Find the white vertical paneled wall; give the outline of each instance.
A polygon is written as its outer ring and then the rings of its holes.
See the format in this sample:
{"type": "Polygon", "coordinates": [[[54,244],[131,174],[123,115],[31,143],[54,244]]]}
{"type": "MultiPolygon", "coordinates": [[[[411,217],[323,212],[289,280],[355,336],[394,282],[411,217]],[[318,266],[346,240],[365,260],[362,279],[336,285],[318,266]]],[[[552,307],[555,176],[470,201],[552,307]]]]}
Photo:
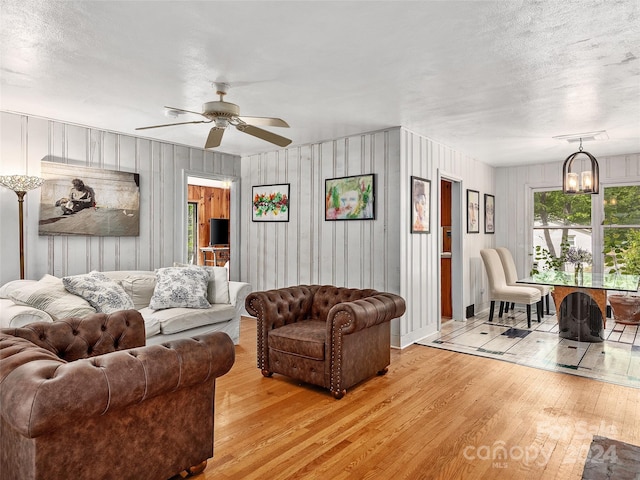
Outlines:
{"type": "MultiPolygon", "coordinates": [[[[496,181],[499,188],[496,194],[496,245],[508,247],[513,254],[519,276],[525,276],[530,271],[533,259],[530,255],[533,251],[531,233],[533,222],[533,190],[539,188],[562,189],[562,171],[563,161],[544,164],[496,168],[496,181]],[[500,228],[500,225],[508,225],[508,228],[500,228]]],[[[588,149],[598,159],[601,189],[605,186],[640,184],[640,153],[603,157],[597,156],[597,144],[588,149]]],[[[567,154],[572,153],[569,147],[567,154]]]]}
{"type": "MultiPolygon", "coordinates": [[[[241,278],[258,290],[301,284],[325,283],[353,287],[374,288],[401,294],[407,302],[407,314],[392,324],[392,345],[403,347],[436,331],[439,325],[439,250],[438,233],[439,171],[461,178],[465,187],[494,194],[493,168],[400,127],[247,157],[242,160],[242,250],[241,278]],[[375,221],[324,221],[324,179],[367,173],[377,174],[375,221]],[[289,183],[291,208],[289,223],[251,222],[252,186],[289,183]],[[431,235],[410,234],[410,178],[411,174],[432,180],[431,213],[431,235]]],[[[484,300],[471,290],[482,283],[483,270],[476,267],[480,248],[493,243],[493,236],[481,233],[464,237],[464,284],[456,287],[462,289],[465,305],[484,300]],[[475,262],[476,268],[467,267],[475,262]]]]}
{"type": "Polygon", "coordinates": [[[493,168],[457,151],[408,130],[402,128],[401,141],[401,186],[400,198],[405,200],[400,212],[402,245],[401,261],[401,294],[407,301],[407,314],[401,319],[400,332],[400,346],[405,346],[437,331],[440,324],[440,217],[439,206],[440,190],[439,177],[449,177],[461,182],[461,206],[466,205],[466,189],[479,190],[481,199],[480,216],[480,234],[466,234],[466,209],[457,213],[462,220],[462,285],[455,283],[452,288],[461,290],[464,307],[474,304],[476,313],[487,306],[488,298],[486,287],[486,277],[479,254],[480,249],[493,246],[494,235],[486,235],[483,228],[484,214],[482,203],[484,193],[495,194],[493,168]],[[410,234],[410,179],[412,175],[431,180],[431,234],[410,234]]]}
{"type": "MultiPolygon", "coordinates": [[[[0,112],[0,175],[19,174],[40,175],[40,161],[50,161],[82,166],[140,173],[140,237],[38,236],[39,189],[26,194],[25,201],[25,226],[26,278],[39,279],[46,273],[58,276],[83,273],[93,270],[117,270],[136,269],[147,270],[170,265],[185,258],[186,222],[185,171],[233,181],[239,181],[240,167],[239,157],[182,146],[25,115],[0,112]]],[[[19,248],[17,195],[6,188],[0,188],[0,222],[2,230],[0,237],[0,284],[19,278],[19,248]]]]}
{"type": "Polygon", "coordinates": [[[301,284],[332,284],[356,288],[374,288],[398,293],[400,289],[399,276],[399,238],[398,193],[400,186],[398,166],[400,162],[399,127],[320,143],[291,148],[242,158],[242,208],[244,213],[242,223],[242,255],[241,276],[257,290],[301,284]],[[375,173],[375,220],[325,221],[325,179],[375,173]],[[290,183],[290,222],[251,222],[252,186],[290,183]]]}

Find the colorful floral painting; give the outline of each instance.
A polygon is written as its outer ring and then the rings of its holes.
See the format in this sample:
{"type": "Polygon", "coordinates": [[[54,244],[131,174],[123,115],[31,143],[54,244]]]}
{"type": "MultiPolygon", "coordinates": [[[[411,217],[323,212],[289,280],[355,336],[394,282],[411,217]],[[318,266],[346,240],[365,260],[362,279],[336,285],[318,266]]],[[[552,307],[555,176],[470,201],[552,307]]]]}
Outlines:
{"type": "Polygon", "coordinates": [[[253,187],[253,198],[252,221],[278,222],[285,222],[289,221],[289,192],[290,184],[280,184],[278,185],[265,185],[253,187]]]}
{"type": "Polygon", "coordinates": [[[325,199],[326,205],[325,216],[325,220],[363,220],[375,218],[374,199],[374,186],[375,174],[364,175],[329,179],[325,180],[325,199]]]}

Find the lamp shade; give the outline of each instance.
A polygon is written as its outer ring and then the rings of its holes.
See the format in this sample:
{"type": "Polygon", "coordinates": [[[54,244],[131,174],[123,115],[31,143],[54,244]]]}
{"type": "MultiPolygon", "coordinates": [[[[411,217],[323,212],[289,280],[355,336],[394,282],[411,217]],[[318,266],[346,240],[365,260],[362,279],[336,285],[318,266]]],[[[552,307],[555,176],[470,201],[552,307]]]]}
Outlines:
{"type": "Polygon", "coordinates": [[[26,192],[39,187],[44,183],[45,179],[36,176],[16,175],[11,175],[7,176],[0,176],[0,184],[16,192],[26,192]]]}
{"type": "Polygon", "coordinates": [[[567,157],[563,165],[563,192],[567,194],[575,194],[582,193],[597,194],[599,191],[599,168],[598,163],[595,157],[589,153],[585,151],[580,147],[579,151],[572,154],[567,157]],[[571,170],[573,163],[581,155],[586,156],[591,166],[590,170],[583,171],[579,174],[571,170]]]}

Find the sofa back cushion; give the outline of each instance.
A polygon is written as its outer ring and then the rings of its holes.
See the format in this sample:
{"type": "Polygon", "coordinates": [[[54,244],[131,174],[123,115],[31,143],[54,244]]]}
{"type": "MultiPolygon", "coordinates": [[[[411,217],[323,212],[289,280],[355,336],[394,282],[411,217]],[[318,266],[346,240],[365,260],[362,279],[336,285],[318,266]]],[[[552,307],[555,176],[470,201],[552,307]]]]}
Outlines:
{"type": "Polygon", "coordinates": [[[339,303],[348,302],[368,297],[377,294],[378,291],[371,289],[352,289],[343,287],[339,287],[327,285],[322,285],[315,292],[311,312],[311,318],[319,320],[326,321],[328,314],[332,307],[339,303]]]}
{"type": "Polygon", "coordinates": [[[155,274],[129,274],[119,282],[132,300],[135,308],[139,310],[148,306],[153,295],[156,283],[156,278],[155,274]]]}

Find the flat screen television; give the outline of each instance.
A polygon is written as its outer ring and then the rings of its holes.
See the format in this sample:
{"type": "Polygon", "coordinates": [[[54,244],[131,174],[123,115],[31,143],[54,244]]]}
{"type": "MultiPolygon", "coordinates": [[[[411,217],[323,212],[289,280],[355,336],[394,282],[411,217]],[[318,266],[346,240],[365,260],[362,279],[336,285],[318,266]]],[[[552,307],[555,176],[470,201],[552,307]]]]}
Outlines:
{"type": "Polygon", "coordinates": [[[209,246],[220,245],[229,245],[229,219],[219,218],[210,218],[210,239],[209,246]]]}

